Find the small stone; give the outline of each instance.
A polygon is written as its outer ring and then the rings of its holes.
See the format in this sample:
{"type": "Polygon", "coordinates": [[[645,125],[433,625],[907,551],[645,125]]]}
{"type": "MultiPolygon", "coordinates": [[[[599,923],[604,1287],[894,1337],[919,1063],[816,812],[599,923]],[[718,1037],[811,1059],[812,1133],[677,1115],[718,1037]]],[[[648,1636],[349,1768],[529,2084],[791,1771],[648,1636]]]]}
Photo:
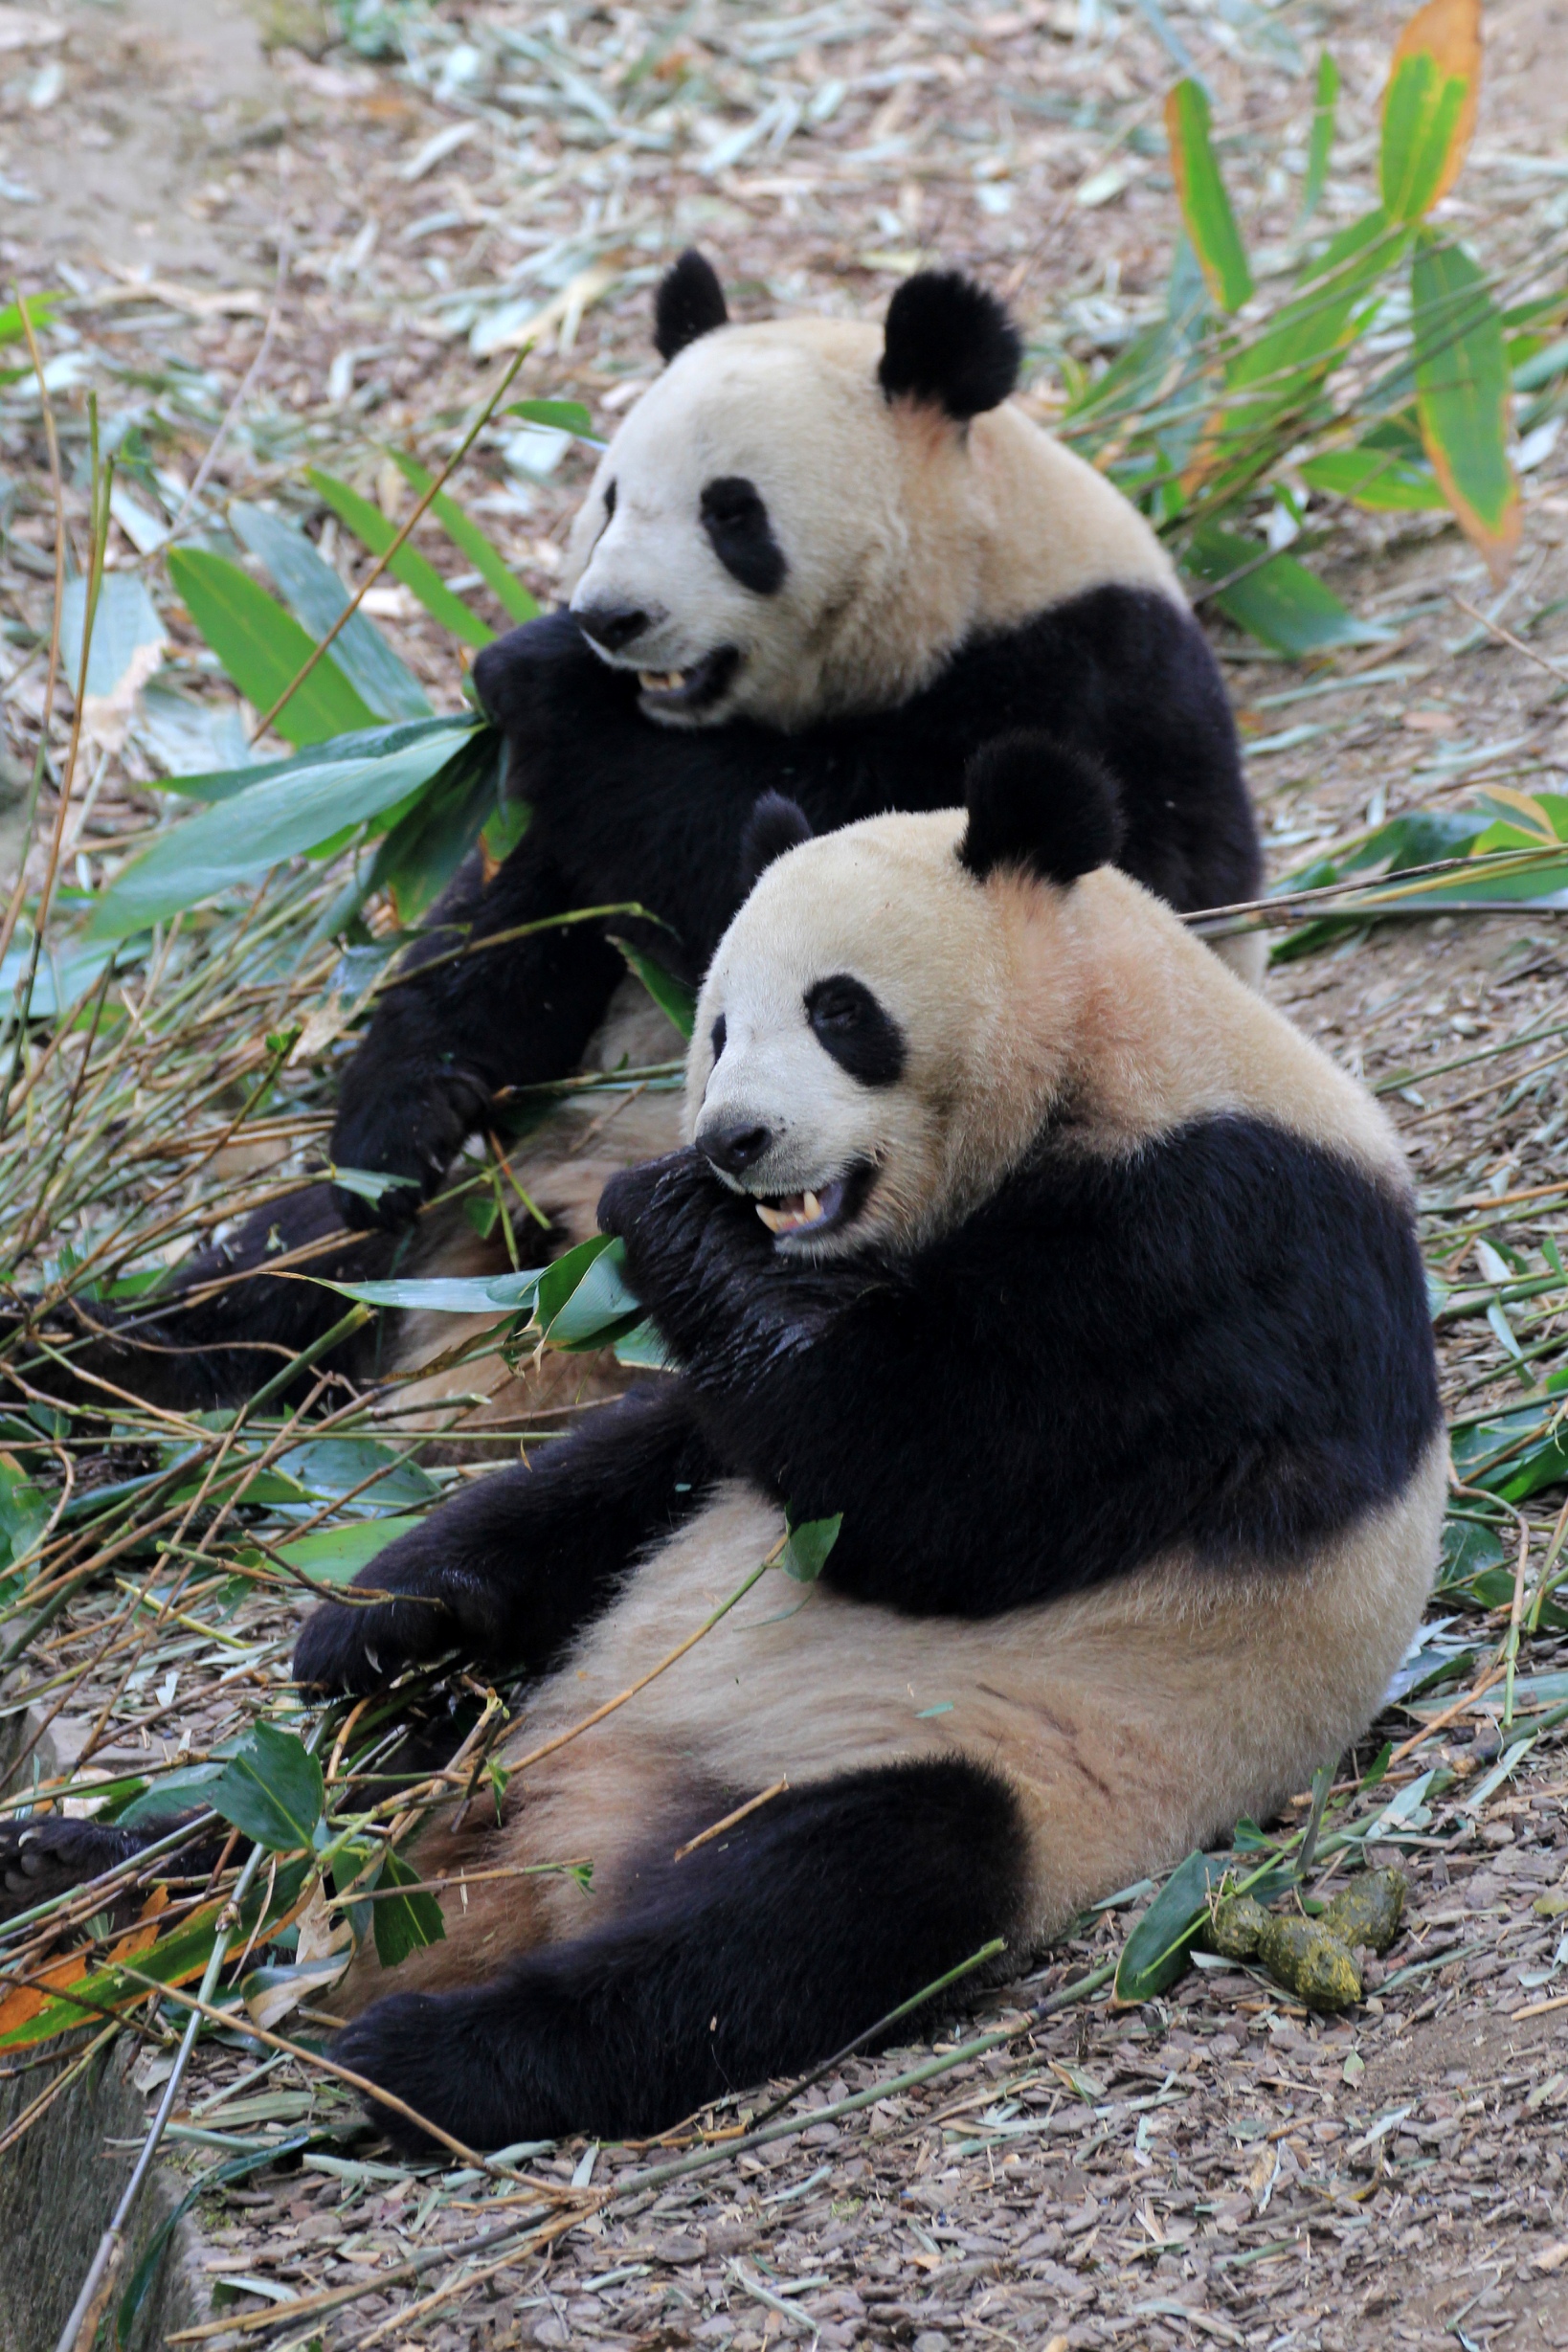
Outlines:
{"type": "Polygon", "coordinates": [[[1295,1993],[1310,2008],[1333,2011],[1348,2008],[1361,1998],[1362,1982],[1352,1951],[1329,1928],[1316,1919],[1268,1916],[1259,1939],[1258,1956],[1274,1979],[1295,1993]]]}
{"type": "Polygon", "coordinates": [[[1379,1956],[1386,1952],[1399,1932],[1407,1887],[1406,1875],[1396,1868],[1365,1871],[1339,1892],[1327,1906],[1318,1922],[1352,1949],[1364,1945],[1379,1956]]]}

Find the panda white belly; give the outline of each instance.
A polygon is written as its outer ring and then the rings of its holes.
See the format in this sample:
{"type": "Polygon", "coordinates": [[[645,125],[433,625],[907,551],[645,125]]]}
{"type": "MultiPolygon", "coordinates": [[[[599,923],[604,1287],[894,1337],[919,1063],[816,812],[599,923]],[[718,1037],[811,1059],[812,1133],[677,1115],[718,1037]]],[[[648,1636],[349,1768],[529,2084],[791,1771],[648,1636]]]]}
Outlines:
{"type": "MultiPolygon", "coordinates": [[[[445,1901],[446,1938],[387,1975],[364,1957],[340,1996],[349,2011],[386,1991],[443,1988],[482,1980],[506,1956],[606,1923],[636,1893],[639,1870],[780,1780],[795,1787],[905,1759],[957,1754],[1001,1774],[1018,1795],[1028,1834],[1027,1943],[1038,1950],[1086,1904],[1215,1839],[1243,1814],[1264,1819],[1365,1727],[1406,1647],[1427,1598],[1445,1490],[1445,1445],[1437,1440],[1399,1499],[1290,1569],[1207,1575],[1178,1557],[1092,1592],[979,1621],[915,1619],[772,1572],[687,1654],[620,1709],[508,1782],[503,1822],[429,1830],[415,1849],[421,1875],[593,1861],[593,1893],[567,1875],[484,1881],[445,1901]]],[[[526,1704],[499,1756],[504,1766],[549,1742],[630,1688],[697,1628],[780,1540],[783,1515],[756,1492],[733,1481],[637,1571],[623,1596],[526,1704]]]]}

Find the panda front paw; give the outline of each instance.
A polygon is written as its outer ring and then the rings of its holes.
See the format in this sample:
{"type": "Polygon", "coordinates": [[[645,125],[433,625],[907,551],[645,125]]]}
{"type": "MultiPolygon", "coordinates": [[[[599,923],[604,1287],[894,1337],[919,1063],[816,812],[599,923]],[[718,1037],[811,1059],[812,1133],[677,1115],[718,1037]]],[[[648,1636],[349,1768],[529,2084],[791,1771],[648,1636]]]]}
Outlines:
{"type": "Polygon", "coordinates": [[[335,1166],[390,1180],[371,1197],[335,1185],[334,1199],[346,1221],[357,1229],[396,1230],[407,1224],[439,1186],[450,1165],[484,1111],[490,1091],[468,1070],[430,1065],[413,1045],[371,1034],[346,1076],[329,1149],[335,1166]]]}
{"type": "Polygon", "coordinates": [[[389,1594],[386,1600],[352,1606],[333,1601],[323,1603],[306,1619],[294,1646],[294,1680],[311,1688],[363,1697],[404,1670],[458,1650],[473,1656],[485,1646],[489,1626],[475,1592],[454,1569],[452,1542],[441,1527],[445,1512],[437,1511],[426,1523],[392,1542],[354,1577],[349,1591],[389,1594]]]}
{"type": "Polygon", "coordinates": [[[51,1815],[6,1823],[0,1829],[0,1923],[83,1885],[135,1854],[148,1842],[147,1833],[124,1830],[63,1816],[51,1815]]]}
{"type": "Polygon", "coordinates": [[[542,718],[545,696],[564,661],[595,669],[598,663],[571,613],[566,610],[539,616],[513,629],[482,649],[472,667],[473,683],[485,715],[509,736],[526,736],[542,718]]]}

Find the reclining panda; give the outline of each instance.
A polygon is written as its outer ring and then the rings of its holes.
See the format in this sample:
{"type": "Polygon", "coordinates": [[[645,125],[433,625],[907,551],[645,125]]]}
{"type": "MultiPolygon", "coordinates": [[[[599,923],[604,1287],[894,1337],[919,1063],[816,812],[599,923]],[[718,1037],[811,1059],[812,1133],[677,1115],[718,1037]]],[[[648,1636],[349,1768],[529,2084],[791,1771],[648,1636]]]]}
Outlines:
{"type": "MultiPolygon", "coordinates": [[[[170,1402],[235,1401],[328,1327],[333,1294],[271,1273],[280,1264],[346,1281],[400,1273],[452,1271],[453,1237],[436,1217],[413,1243],[374,1235],[346,1248],[341,1226],[412,1218],[500,1091],[614,1063],[621,1039],[590,1049],[626,968],[606,930],[625,931],[696,985],[735,908],[739,847],[751,812],[770,790],[794,797],[819,833],[877,813],[955,805],[970,754],[1007,728],[1042,728],[1104,763],[1122,797],[1122,867],[1179,911],[1254,897],[1262,875],[1256,833],[1219,666],[1155,534],[1118,491],[1012,402],[1021,346],[1000,303],[959,275],[918,274],[894,294],[884,327],[813,318],[733,325],[708,262],[688,252],[659,287],[656,341],[668,367],[631,412],[599,466],[570,544],[570,607],[513,632],[480,656],[474,680],[509,742],[510,783],[531,808],[527,834],[491,879],[466,869],[346,1070],[331,1148],[333,1164],[403,1178],[374,1204],[321,1183],[265,1210],[182,1267],[177,1286],[199,1300],[176,1313],[138,1310],[102,1371],[170,1402]],[[660,918],[532,929],[570,910],[630,903],[660,918]]],[[[521,1181],[569,1241],[596,1199],[568,1143],[536,1138],[521,1181]]],[[[677,1139],[657,1095],[606,1138],[594,1176],[677,1139]]],[[[1251,938],[1222,951],[1259,969],[1251,938]]]]}
{"type": "Polygon", "coordinates": [[[979,756],[963,812],[883,816],[818,840],[778,801],[758,812],[751,845],[767,862],[707,973],[688,1070],[689,1147],[615,1178],[601,1211],[681,1367],[596,1414],[528,1467],[489,1476],[378,1556],[360,1581],[397,1598],[313,1615],[295,1656],[303,1683],[355,1692],[449,1650],[533,1673],[509,1753],[539,1748],[638,1680],[779,1545],[785,1519],[842,1518],[820,1579],[807,1591],[772,1573],[667,1674],[509,1783],[503,1818],[426,1830],[414,1857],[423,1879],[593,1857],[593,1896],[560,1876],[477,1876],[438,1942],[388,1975],[364,1954],[335,1999],[354,2011],[338,2055],[428,2118],[482,2146],[570,2132],[651,2133],[723,2093],[828,2055],[997,1936],[1019,1966],[1088,1902],[1279,1803],[1365,1729],[1422,1613],[1437,1554],[1446,1468],[1426,1295],[1400,1149],[1379,1108],[1122,872],[1111,791],[1076,757],[1020,737],[979,756]],[[768,1801],[680,1860],[676,1849],[767,1791],[768,1801]]]}

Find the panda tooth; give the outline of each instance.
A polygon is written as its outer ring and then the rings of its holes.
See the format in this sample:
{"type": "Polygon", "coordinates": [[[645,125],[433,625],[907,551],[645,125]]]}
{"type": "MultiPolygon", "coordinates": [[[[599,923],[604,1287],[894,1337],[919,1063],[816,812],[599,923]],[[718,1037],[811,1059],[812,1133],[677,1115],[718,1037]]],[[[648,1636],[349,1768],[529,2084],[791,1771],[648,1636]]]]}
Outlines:
{"type": "Polygon", "coordinates": [[[784,1212],[775,1209],[764,1202],[759,1201],[754,1204],[759,1217],[768,1228],[775,1234],[787,1228],[790,1221],[784,1212]]]}
{"type": "Polygon", "coordinates": [[[821,1204],[817,1193],[808,1189],[803,1196],[803,1206],[805,1214],[805,1221],[814,1222],[821,1217],[821,1204]]]}

